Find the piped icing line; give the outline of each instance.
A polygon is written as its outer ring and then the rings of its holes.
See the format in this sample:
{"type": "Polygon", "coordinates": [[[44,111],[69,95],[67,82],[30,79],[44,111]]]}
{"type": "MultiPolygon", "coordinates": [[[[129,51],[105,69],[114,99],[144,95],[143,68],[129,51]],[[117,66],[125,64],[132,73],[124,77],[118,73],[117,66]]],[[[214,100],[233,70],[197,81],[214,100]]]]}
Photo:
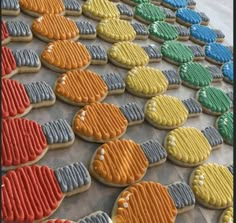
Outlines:
{"type": "Polygon", "coordinates": [[[222,65],[222,69],[221,67],[222,73],[225,79],[232,83],[234,82],[234,71],[233,62],[231,61],[229,62],[228,62],[222,65]]]}
{"type": "Polygon", "coordinates": [[[217,37],[217,41],[220,41],[218,40],[223,41],[224,37],[225,39],[225,34],[219,29],[213,29],[213,30],[215,33],[217,37]]]}
{"type": "Polygon", "coordinates": [[[178,33],[179,37],[179,39],[186,38],[187,41],[190,35],[190,31],[187,27],[180,25],[175,25],[175,27],[178,33]]]}
{"type": "MultiPolygon", "coordinates": [[[[20,9],[19,1],[17,0],[10,0],[12,1],[6,0],[2,0],[1,3],[1,10],[14,11],[19,11],[20,9]]],[[[6,13],[5,15],[7,15],[6,13]]],[[[4,13],[3,14],[4,16],[4,13]]]]}
{"type": "Polygon", "coordinates": [[[116,93],[120,92],[124,92],[125,88],[125,83],[122,78],[120,74],[116,73],[109,73],[101,75],[102,80],[103,79],[107,86],[108,90],[108,94],[112,94],[118,92],[116,93]]]}
{"type": "Polygon", "coordinates": [[[185,0],[162,0],[162,5],[167,6],[165,7],[170,7],[172,9],[176,10],[180,8],[185,8],[187,5],[187,1],[185,0]]]}
{"type": "Polygon", "coordinates": [[[187,0],[187,7],[193,9],[194,9],[196,5],[196,1],[194,0],[187,0]]]}
{"type": "Polygon", "coordinates": [[[16,68],[17,70],[16,62],[15,58],[10,48],[4,47],[2,47],[2,51],[0,52],[2,52],[1,56],[2,60],[1,61],[1,65],[2,77],[9,75],[13,73],[15,73],[17,72],[16,68]]]}
{"type": "Polygon", "coordinates": [[[203,58],[204,59],[206,55],[203,48],[201,46],[195,45],[191,45],[187,47],[192,51],[192,52],[194,56],[194,60],[200,60],[200,58],[203,58]]]}
{"type": "Polygon", "coordinates": [[[234,174],[234,165],[232,164],[228,166],[227,167],[232,174],[233,176],[234,174]]]}
{"type": "Polygon", "coordinates": [[[95,212],[77,221],[77,223],[112,223],[112,221],[108,215],[107,213],[100,211],[96,211],[98,212],[95,212]]]}
{"type": "Polygon", "coordinates": [[[69,14],[73,14],[75,13],[76,15],[80,15],[82,12],[82,8],[80,3],[78,2],[80,1],[74,0],[62,0],[66,11],[68,15],[69,14]]]}
{"type": "Polygon", "coordinates": [[[171,9],[160,6],[159,5],[159,9],[163,11],[166,17],[165,21],[171,22],[175,22],[176,16],[175,11],[174,13],[171,9]]]}
{"type": "Polygon", "coordinates": [[[179,87],[181,83],[182,82],[180,77],[178,73],[174,70],[165,70],[161,72],[164,74],[168,81],[168,89],[173,88],[175,86],[179,87]]]}
{"type": "Polygon", "coordinates": [[[152,62],[159,62],[162,58],[162,56],[161,49],[156,46],[157,45],[151,44],[149,45],[141,47],[145,50],[145,51],[147,54],[149,58],[149,59],[150,64],[152,62]]]}
{"type": "Polygon", "coordinates": [[[6,24],[4,20],[1,20],[1,38],[2,44],[6,43],[5,44],[9,42],[10,40],[9,36],[9,32],[6,26],[6,24]]]}
{"type": "Polygon", "coordinates": [[[88,39],[88,36],[93,36],[95,39],[97,34],[96,28],[91,22],[87,21],[76,21],[76,25],[79,30],[80,38],[81,39],[88,39]]]}
{"type": "Polygon", "coordinates": [[[200,24],[204,25],[208,25],[208,24],[210,20],[210,18],[203,12],[197,12],[199,16],[200,16],[202,21],[201,22],[200,24]]]}
{"type": "Polygon", "coordinates": [[[32,35],[32,33],[29,25],[26,23],[22,21],[6,21],[6,26],[10,36],[11,36],[12,40],[14,40],[14,38],[21,38],[22,41],[22,38],[27,37],[33,36],[32,35]]]}
{"type": "Polygon", "coordinates": [[[98,61],[102,63],[103,64],[105,63],[106,64],[108,59],[107,57],[107,53],[105,49],[102,46],[98,45],[86,45],[86,47],[91,57],[91,64],[97,64],[96,60],[97,61],[98,61]]]}
{"type": "Polygon", "coordinates": [[[202,20],[201,16],[195,11],[187,8],[181,8],[177,10],[176,14],[176,18],[179,23],[181,22],[182,24],[186,26],[190,26],[196,24],[200,24],[202,20]]]}
{"type": "Polygon", "coordinates": [[[188,99],[182,100],[182,102],[187,109],[188,110],[189,116],[193,116],[198,115],[201,113],[202,113],[202,107],[200,103],[196,100],[194,98],[190,98],[188,99]]]}
{"type": "Polygon", "coordinates": [[[143,37],[148,38],[149,34],[148,28],[144,25],[140,23],[136,22],[134,22],[130,24],[133,26],[133,27],[136,33],[136,39],[140,39],[138,37],[140,36],[140,38],[143,37]]]}
{"type": "Polygon", "coordinates": [[[125,4],[120,3],[116,5],[116,6],[119,11],[121,20],[122,19],[132,19],[134,15],[134,13],[132,9],[125,4]]]}
{"type": "Polygon", "coordinates": [[[225,210],[223,212],[220,217],[219,222],[220,223],[233,223],[234,221],[234,211],[233,207],[230,207],[225,210]]]}
{"type": "Polygon", "coordinates": [[[221,79],[223,79],[223,75],[221,71],[218,67],[213,65],[214,66],[208,66],[206,67],[211,74],[213,79],[213,81],[223,80],[221,79]]]}
{"type": "Polygon", "coordinates": [[[203,131],[202,129],[202,132],[207,139],[210,144],[212,148],[216,148],[220,147],[223,143],[223,139],[220,134],[213,126],[208,126],[210,127],[206,127],[203,131]]]}

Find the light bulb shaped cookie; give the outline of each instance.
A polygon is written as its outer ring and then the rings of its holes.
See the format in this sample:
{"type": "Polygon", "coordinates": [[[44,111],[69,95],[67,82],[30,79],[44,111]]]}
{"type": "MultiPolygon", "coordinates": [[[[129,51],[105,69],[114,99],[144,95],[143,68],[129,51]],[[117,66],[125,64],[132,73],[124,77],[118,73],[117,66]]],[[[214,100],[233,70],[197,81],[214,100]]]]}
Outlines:
{"type": "Polygon", "coordinates": [[[219,220],[219,222],[217,223],[233,223],[234,221],[234,216],[233,211],[234,213],[233,207],[230,207],[228,208],[224,211],[223,212],[220,217],[219,220]]]}
{"type": "Polygon", "coordinates": [[[2,120],[2,169],[3,171],[14,169],[28,165],[32,165],[38,161],[46,154],[49,149],[56,149],[61,148],[68,147],[72,145],[74,141],[74,135],[73,131],[69,125],[65,120],[61,119],[45,123],[46,124],[41,125],[36,122],[32,120],[25,119],[19,118],[11,119],[2,120]]]}
{"type": "Polygon", "coordinates": [[[215,209],[224,209],[233,205],[233,174],[230,170],[231,166],[227,167],[219,164],[213,163],[206,163],[196,168],[190,175],[189,184],[193,190],[197,201],[202,205],[208,208],[215,209]]]}
{"type": "Polygon", "coordinates": [[[91,183],[91,179],[89,173],[85,167],[80,161],[66,166],[58,168],[54,170],[46,166],[41,166],[37,165],[21,167],[14,170],[9,171],[6,175],[2,176],[2,186],[1,190],[2,194],[2,221],[11,223],[16,222],[22,223],[27,222],[35,222],[44,220],[54,213],[60,205],[66,196],[71,196],[78,193],[81,193],[89,189],[91,183]]]}
{"type": "Polygon", "coordinates": [[[156,140],[150,140],[140,144],[135,143],[133,140],[122,139],[118,140],[111,141],[100,146],[95,152],[91,159],[89,168],[91,175],[106,185],[118,187],[124,187],[136,183],[142,179],[145,175],[148,167],[159,165],[165,162],[167,154],[165,150],[160,143],[156,140]]]}
{"type": "Polygon", "coordinates": [[[28,84],[23,84],[15,80],[7,79],[2,79],[2,118],[5,119],[12,118],[21,117],[25,115],[30,112],[32,108],[46,107],[50,106],[54,104],[56,100],[55,94],[51,88],[47,83],[43,81],[27,83],[28,84]]]}
{"type": "Polygon", "coordinates": [[[166,7],[171,9],[172,10],[178,10],[180,8],[186,8],[188,4],[186,3],[188,3],[187,0],[162,0],[162,5],[166,7]]]}
{"type": "Polygon", "coordinates": [[[200,24],[202,21],[202,19],[198,12],[195,11],[191,9],[185,8],[181,8],[176,11],[176,20],[178,23],[187,27],[189,27],[196,24],[200,24]]]}

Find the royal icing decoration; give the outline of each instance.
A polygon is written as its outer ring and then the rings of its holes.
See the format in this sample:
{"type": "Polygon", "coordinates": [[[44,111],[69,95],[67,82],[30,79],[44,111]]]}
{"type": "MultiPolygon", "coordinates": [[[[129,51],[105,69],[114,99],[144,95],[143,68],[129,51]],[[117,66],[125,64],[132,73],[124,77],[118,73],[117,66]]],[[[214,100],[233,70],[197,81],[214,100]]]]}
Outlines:
{"type": "Polygon", "coordinates": [[[176,10],[180,8],[185,8],[187,5],[187,1],[185,0],[162,0],[162,4],[167,7],[169,7],[176,10]]]}
{"type": "Polygon", "coordinates": [[[190,26],[196,24],[200,24],[202,20],[201,16],[195,11],[190,9],[184,8],[182,8],[177,10],[176,15],[177,21],[181,22],[183,25],[187,25],[190,26]]]}
{"type": "Polygon", "coordinates": [[[10,74],[16,70],[16,62],[12,52],[11,49],[10,49],[6,47],[2,47],[2,52],[1,56],[2,60],[1,63],[1,67],[2,77],[3,77],[10,74]]]}
{"type": "Polygon", "coordinates": [[[227,208],[223,213],[221,216],[219,223],[233,223],[234,221],[234,216],[233,211],[234,213],[233,207],[229,207],[231,208],[227,208]]]}
{"type": "Polygon", "coordinates": [[[222,72],[224,76],[225,79],[232,83],[233,83],[234,79],[234,73],[233,62],[228,62],[224,64],[223,64],[222,68],[222,72]]]}

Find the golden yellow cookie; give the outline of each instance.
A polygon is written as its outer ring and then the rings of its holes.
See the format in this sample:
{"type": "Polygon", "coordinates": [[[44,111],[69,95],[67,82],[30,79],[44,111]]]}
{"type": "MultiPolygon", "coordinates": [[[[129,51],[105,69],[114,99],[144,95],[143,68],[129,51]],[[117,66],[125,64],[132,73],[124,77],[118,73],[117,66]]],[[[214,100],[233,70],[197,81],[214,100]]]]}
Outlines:
{"type": "Polygon", "coordinates": [[[168,86],[168,80],[160,70],[150,67],[141,66],[139,67],[135,67],[131,70],[129,71],[125,81],[126,83],[126,89],[130,92],[138,96],[145,97],[150,97],[158,95],[163,93],[167,90],[168,86]]]}
{"type": "Polygon", "coordinates": [[[148,64],[149,60],[148,54],[145,51],[141,46],[135,43],[124,41],[125,42],[120,42],[113,44],[111,48],[108,51],[108,57],[111,62],[116,65],[123,68],[130,69],[131,69],[136,66],[144,66],[148,64]]]}
{"type": "Polygon", "coordinates": [[[226,209],[222,214],[220,218],[218,223],[231,223],[235,222],[232,220],[234,220],[233,211],[233,207],[230,207],[226,209]]]}
{"type": "Polygon", "coordinates": [[[190,177],[190,185],[192,188],[196,198],[199,203],[209,208],[216,209],[223,209],[232,206],[233,202],[233,175],[227,167],[225,166],[213,163],[206,163],[199,167],[194,170],[190,177]]]}
{"type": "Polygon", "coordinates": [[[97,26],[97,32],[98,36],[108,42],[115,43],[121,41],[131,41],[135,39],[136,35],[136,33],[132,25],[128,21],[117,19],[104,19],[106,20],[102,20],[97,26]]]}
{"type": "Polygon", "coordinates": [[[99,21],[103,19],[114,18],[118,18],[120,17],[120,13],[118,9],[114,3],[108,0],[88,0],[83,4],[82,8],[83,14],[95,20],[99,21]]]}

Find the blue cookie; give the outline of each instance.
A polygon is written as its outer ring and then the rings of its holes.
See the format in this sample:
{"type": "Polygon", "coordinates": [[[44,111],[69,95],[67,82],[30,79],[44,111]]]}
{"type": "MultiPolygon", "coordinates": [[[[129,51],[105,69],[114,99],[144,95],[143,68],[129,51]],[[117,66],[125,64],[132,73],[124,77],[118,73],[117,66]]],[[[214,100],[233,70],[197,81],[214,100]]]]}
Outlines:
{"type": "Polygon", "coordinates": [[[188,27],[195,24],[200,24],[202,20],[201,16],[195,11],[190,9],[184,8],[180,8],[182,9],[178,9],[176,13],[177,22],[184,25],[188,27]]]}
{"type": "Polygon", "coordinates": [[[220,64],[221,66],[221,64],[229,62],[233,57],[233,56],[229,49],[226,47],[218,43],[209,43],[205,46],[205,50],[206,58],[207,60],[213,63],[220,64]]]}
{"type": "Polygon", "coordinates": [[[222,68],[222,72],[224,76],[224,80],[228,82],[233,84],[234,78],[233,62],[231,61],[226,63],[222,66],[221,70],[222,68]]]}
{"type": "Polygon", "coordinates": [[[162,2],[163,6],[167,7],[171,9],[176,10],[180,8],[185,8],[187,5],[187,0],[162,0],[162,2]]]}
{"type": "Polygon", "coordinates": [[[192,25],[190,29],[190,39],[194,42],[203,45],[209,43],[215,42],[217,40],[217,36],[214,30],[210,29],[209,27],[196,24],[197,25],[192,25]]]}

